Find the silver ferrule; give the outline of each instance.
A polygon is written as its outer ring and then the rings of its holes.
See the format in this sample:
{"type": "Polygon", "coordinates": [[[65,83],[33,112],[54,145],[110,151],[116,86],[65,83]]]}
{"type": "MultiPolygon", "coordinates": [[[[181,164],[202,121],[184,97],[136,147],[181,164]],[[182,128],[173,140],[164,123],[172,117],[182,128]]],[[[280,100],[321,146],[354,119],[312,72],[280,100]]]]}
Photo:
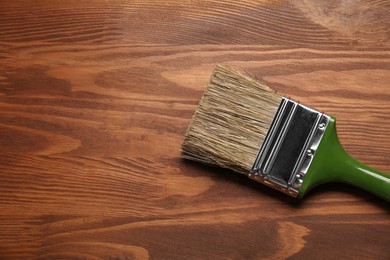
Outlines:
{"type": "Polygon", "coordinates": [[[287,98],[283,98],[264,141],[253,165],[251,171],[248,177],[255,180],[272,187],[293,197],[297,197],[301,186],[330,120],[329,116],[298,103],[287,98]]]}

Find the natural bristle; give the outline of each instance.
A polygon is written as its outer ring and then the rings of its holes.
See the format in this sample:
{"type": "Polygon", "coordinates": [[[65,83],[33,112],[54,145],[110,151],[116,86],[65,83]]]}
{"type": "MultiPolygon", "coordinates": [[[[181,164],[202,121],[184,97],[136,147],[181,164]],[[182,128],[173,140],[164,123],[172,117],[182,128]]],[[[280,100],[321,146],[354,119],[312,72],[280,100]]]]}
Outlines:
{"type": "Polygon", "coordinates": [[[215,69],[209,82],[208,87],[205,92],[193,117],[186,133],[182,148],[182,157],[193,160],[225,168],[228,168],[241,173],[247,174],[250,170],[278,108],[282,96],[275,91],[259,81],[250,76],[242,70],[225,66],[218,65],[215,69]]]}

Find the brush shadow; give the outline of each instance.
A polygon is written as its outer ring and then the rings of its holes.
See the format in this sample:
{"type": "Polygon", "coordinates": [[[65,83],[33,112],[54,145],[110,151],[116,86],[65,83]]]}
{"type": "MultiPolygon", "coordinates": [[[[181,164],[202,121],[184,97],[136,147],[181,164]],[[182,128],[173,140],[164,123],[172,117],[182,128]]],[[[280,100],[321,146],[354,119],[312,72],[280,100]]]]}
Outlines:
{"type": "Polygon", "coordinates": [[[181,162],[191,168],[191,172],[195,172],[199,175],[208,177],[218,182],[228,183],[234,186],[237,185],[243,187],[252,191],[268,197],[271,199],[275,199],[283,202],[292,206],[296,206],[300,204],[299,199],[293,198],[274,189],[265,185],[250,179],[246,176],[242,174],[237,173],[231,170],[222,168],[193,161],[185,159],[181,159],[181,162]]]}
{"type": "Polygon", "coordinates": [[[329,183],[323,184],[314,188],[308,192],[302,200],[301,205],[308,201],[317,197],[324,196],[328,193],[330,194],[333,193],[347,194],[354,197],[358,200],[364,201],[368,203],[384,209],[386,211],[390,213],[389,203],[383,199],[376,196],[362,189],[353,186],[348,184],[335,182],[331,182],[329,183]]]}
{"type": "Polygon", "coordinates": [[[342,183],[329,183],[318,186],[308,192],[303,199],[299,199],[291,197],[263,184],[257,182],[250,179],[246,176],[232,171],[232,170],[221,168],[185,159],[181,159],[181,162],[185,165],[191,168],[191,172],[201,176],[206,176],[218,182],[226,182],[232,185],[238,185],[247,188],[254,192],[270,198],[271,199],[275,199],[291,207],[298,208],[303,208],[307,203],[320,197],[325,197],[329,194],[338,193],[343,194],[343,193],[351,195],[355,197],[359,200],[364,201],[370,204],[373,204],[380,208],[381,208],[390,213],[388,202],[364,190],[359,189],[350,185],[342,183]]]}

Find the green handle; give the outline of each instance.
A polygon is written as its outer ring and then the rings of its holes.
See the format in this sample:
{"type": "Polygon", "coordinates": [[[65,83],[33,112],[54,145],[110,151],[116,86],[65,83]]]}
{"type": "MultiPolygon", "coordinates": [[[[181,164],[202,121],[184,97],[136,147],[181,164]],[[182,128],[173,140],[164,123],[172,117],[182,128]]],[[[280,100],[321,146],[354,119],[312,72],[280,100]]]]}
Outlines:
{"type": "Polygon", "coordinates": [[[366,190],[390,202],[390,175],[389,175],[367,166],[353,159],[344,149],[341,145],[337,136],[335,118],[331,118],[329,124],[307,174],[301,187],[298,195],[301,197],[310,189],[320,184],[328,182],[342,182],[351,184],[355,186],[366,190]]]}

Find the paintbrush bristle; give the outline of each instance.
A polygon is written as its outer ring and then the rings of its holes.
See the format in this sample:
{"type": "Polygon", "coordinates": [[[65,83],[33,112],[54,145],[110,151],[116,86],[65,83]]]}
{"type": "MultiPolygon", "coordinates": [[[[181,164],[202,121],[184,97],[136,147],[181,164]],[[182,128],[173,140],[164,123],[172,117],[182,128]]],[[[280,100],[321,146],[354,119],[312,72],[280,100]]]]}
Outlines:
{"type": "Polygon", "coordinates": [[[263,142],[281,101],[282,96],[274,90],[259,81],[245,72],[239,69],[221,65],[217,65],[212,75],[207,88],[191,121],[185,136],[182,146],[182,157],[188,159],[229,169],[245,174],[248,174],[256,158],[256,156],[263,142]]]}

